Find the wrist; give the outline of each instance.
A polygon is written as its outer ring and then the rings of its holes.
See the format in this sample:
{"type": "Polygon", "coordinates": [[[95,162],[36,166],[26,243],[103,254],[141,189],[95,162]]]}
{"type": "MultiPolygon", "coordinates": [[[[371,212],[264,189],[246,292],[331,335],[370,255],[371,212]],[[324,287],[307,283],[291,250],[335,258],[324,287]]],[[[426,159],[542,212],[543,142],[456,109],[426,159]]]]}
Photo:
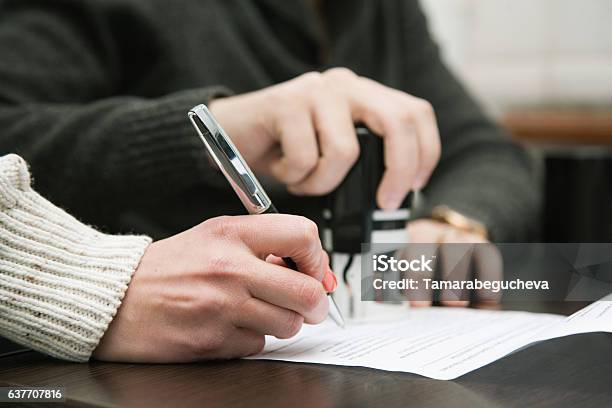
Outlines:
{"type": "Polygon", "coordinates": [[[204,159],[204,148],[186,117],[188,110],[199,103],[206,103],[211,99],[230,92],[222,88],[207,88],[180,91],[154,100],[136,100],[120,113],[115,121],[110,124],[107,132],[117,146],[111,153],[109,161],[113,163],[113,167],[105,179],[113,189],[125,199],[131,195],[145,196],[162,191],[168,195],[182,192],[199,185],[217,181],[217,176],[209,171],[210,167],[204,159]],[[110,183],[115,179],[120,179],[122,183],[110,183]]]}
{"type": "Polygon", "coordinates": [[[121,303],[133,273],[150,241],[149,237],[106,235],[80,222],[36,193],[30,186],[29,172],[24,162],[14,156],[0,160],[0,199],[0,207],[5,223],[0,223],[0,234],[8,245],[0,244],[0,299],[5,301],[3,305],[8,312],[0,317],[0,328],[6,337],[18,343],[60,358],[73,361],[86,361],[103,335],[121,303]],[[9,176],[2,179],[3,172],[9,176]]]}

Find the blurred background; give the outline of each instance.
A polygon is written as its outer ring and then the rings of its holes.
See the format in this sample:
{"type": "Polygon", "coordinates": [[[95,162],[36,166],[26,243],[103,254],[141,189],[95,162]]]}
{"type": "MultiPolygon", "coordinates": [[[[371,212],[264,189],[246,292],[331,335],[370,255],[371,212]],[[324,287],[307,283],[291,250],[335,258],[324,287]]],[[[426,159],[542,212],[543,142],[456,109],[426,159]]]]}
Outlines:
{"type": "Polygon", "coordinates": [[[612,0],[421,0],[430,20],[431,29],[442,48],[443,55],[447,62],[489,112],[531,151],[538,165],[545,198],[541,240],[547,242],[612,242],[612,23],[612,0]]]}

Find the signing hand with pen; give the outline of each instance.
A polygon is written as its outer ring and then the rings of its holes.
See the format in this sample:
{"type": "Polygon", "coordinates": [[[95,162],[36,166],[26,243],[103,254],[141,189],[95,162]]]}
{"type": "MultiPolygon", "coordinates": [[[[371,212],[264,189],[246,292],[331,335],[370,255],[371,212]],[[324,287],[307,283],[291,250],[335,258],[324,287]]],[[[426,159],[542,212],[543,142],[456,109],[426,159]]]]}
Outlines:
{"type": "Polygon", "coordinates": [[[95,358],[111,361],[154,362],[180,362],[241,357],[257,353],[263,348],[265,334],[285,339],[296,334],[304,323],[320,323],[328,315],[328,301],[326,293],[335,290],[336,279],[329,269],[329,258],[322,249],[316,224],[302,217],[272,214],[268,215],[214,218],[176,236],[154,243],[148,248],[135,273],[119,310],[94,353],[95,358]],[[282,266],[282,257],[291,257],[299,267],[300,273],[282,266]]]}
{"type": "Polygon", "coordinates": [[[354,123],[362,123],[384,139],[385,172],[377,193],[377,202],[382,209],[394,209],[399,207],[409,190],[422,188],[427,182],[440,156],[440,143],[436,120],[432,107],[428,102],[362,77],[342,68],[336,68],[320,73],[308,73],[287,82],[247,94],[215,100],[208,107],[231,137],[246,160],[255,171],[267,172],[286,185],[291,193],[302,195],[325,195],[336,188],[359,157],[359,146],[354,127],[354,123]]]}

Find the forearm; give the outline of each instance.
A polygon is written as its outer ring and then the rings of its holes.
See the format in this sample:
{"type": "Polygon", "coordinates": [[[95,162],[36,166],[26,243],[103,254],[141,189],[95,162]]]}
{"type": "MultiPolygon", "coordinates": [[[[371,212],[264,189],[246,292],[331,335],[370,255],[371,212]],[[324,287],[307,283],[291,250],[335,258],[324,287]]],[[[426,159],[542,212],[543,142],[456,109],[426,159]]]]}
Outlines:
{"type": "Polygon", "coordinates": [[[13,341],[59,358],[75,361],[87,361],[119,308],[131,277],[150,241],[146,236],[114,236],[103,234],[83,224],[46,200],[31,189],[29,175],[26,165],[17,155],[0,157],[0,334],[13,341]]]}
{"type": "Polygon", "coordinates": [[[76,105],[39,103],[23,105],[0,105],[0,127],[4,129],[0,138],[0,152],[18,152],[28,161],[37,177],[37,189],[60,205],[85,217],[89,215],[86,211],[95,212],[97,217],[116,208],[135,205],[144,199],[181,192],[195,185],[216,181],[217,174],[210,166],[201,143],[194,133],[185,113],[196,104],[208,102],[211,98],[225,94],[221,88],[207,88],[180,92],[152,100],[125,97],[102,100],[93,103],[76,105]]]}
{"type": "MultiPolygon", "coordinates": [[[[42,194],[81,218],[112,225],[119,212],[160,196],[177,194],[195,185],[210,182],[217,175],[210,168],[201,144],[191,128],[186,115],[190,108],[228,92],[218,87],[210,87],[140,98],[129,96],[138,85],[142,71],[157,69],[154,57],[130,58],[138,44],[134,38],[120,38],[115,13],[145,15],[144,2],[134,2],[115,8],[96,1],[47,2],[33,0],[0,2],[0,130],[0,154],[19,153],[29,162],[37,179],[37,188],[42,194]]],[[[131,21],[137,38],[149,35],[146,18],[131,21]]]]}

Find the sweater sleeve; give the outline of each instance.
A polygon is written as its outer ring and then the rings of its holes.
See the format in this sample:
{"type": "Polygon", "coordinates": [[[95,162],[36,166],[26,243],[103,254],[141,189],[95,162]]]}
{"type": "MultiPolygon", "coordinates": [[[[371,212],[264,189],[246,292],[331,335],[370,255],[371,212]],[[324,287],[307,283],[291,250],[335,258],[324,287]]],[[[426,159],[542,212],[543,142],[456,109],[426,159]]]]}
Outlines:
{"type": "Polygon", "coordinates": [[[440,162],[424,192],[424,206],[421,213],[428,214],[436,205],[446,205],[487,225],[491,237],[498,242],[512,242],[533,238],[536,228],[541,198],[530,160],[526,152],[488,117],[445,65],[429,33],[426,20],[417,0],[405,1],[398,0],[394,2],[382,2],[388,15],[393,15],[386,29],[398,32],[391,38],[402,38],[393,47],[400,47],[394,55],[399,59],[390,62],[395,67],[402,70],[404,90],[429,101],[433,106],[437,116],[442,144],[442,154],[440,162]]]}
{"type": "Polygon", "coordinates": [[[0,334],[12,341],[59,358],[74,361],[87,361],[119,308],[134,271],[151,240],[144,236],[116,236],[104,234],[80,222],[33,191],[30,185],[30,176],[25,162],[17,155],[0,156],[0,334]]]}
{"type": "MultiPolygon", "coordinates": [[[[119,38],[104,1],[63,2],[7,0],[0,2],[0,127],[0,154],[17,153],[28,162],[37,178],[37,190],[54,202],[84,220],[93,220],[104,225],[112,225],[118,211],[136,206],[153,197],[177,195],[196,186],[223,182],[221,175],[211,167],[204,149],[186,118],[190,107],[230,93],[225,88],[215,86],[178,91],[159,96],[143,97],[129,96],[129,89],[137,87],[143,77],[153,75],[151,45],[157,41],[153,32],[148,36],[136,30],[119,38]]],[[[147,7],[146,2],[134,2],[134,6],[147,7]]]]}

